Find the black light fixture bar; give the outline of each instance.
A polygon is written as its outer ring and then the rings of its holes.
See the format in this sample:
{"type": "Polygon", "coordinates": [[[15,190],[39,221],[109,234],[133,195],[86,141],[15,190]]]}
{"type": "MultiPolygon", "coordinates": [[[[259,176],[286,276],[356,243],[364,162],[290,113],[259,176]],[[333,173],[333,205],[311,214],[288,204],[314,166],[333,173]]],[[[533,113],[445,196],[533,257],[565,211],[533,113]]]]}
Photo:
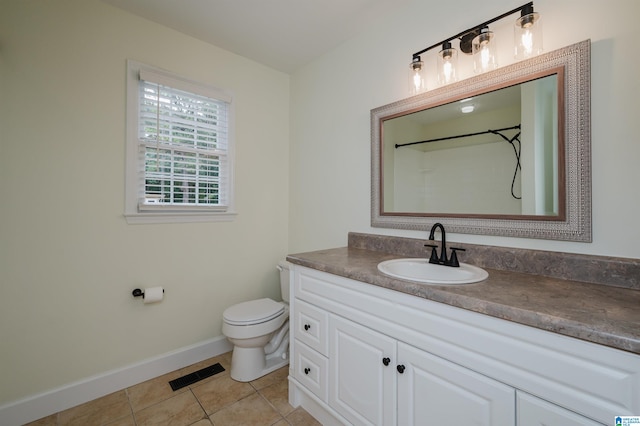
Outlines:
{"type": "Polygon", "coordinates": [[[480,29],[485,27],[508,16],[520,11],[524,10],[526,8],[533,8],[533,2],[529,2],[529,3],[514,9],[499,16],[475,26],[460,33],[456,35],[433,45],[413,54],[413,59],[428,51],[434,48],[442,46],[445,43],[455,39],[458,39],[470,33],[475,32],[479,32],[480,29]]]}

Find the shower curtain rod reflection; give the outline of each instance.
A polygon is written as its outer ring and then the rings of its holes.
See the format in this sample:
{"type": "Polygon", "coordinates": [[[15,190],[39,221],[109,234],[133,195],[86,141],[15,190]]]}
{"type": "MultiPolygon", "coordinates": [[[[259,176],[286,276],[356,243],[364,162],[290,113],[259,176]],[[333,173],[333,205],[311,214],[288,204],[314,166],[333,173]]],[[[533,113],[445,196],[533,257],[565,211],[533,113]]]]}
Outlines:
{"type": "Polygon", "coordinates": [[[452,136],[432,139],[420,141],[401,144],[395,144],[395,148],[419,144],[441,141],[461,138],[474,136],[479,135],[499,132],[509,130],[513,130],[520,129],[522,125],[518,124],[518,125],[510,127],[498,129],[466,134],[452,136]]]}

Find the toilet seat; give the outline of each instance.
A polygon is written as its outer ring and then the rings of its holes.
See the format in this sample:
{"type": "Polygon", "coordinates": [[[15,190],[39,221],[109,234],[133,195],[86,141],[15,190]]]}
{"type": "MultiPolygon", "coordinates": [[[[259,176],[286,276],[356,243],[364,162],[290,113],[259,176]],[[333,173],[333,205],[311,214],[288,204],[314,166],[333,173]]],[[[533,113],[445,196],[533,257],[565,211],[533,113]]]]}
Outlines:
{"type": "Polygon", "coordinates": [[[223,318],[224,322],[230,325],[241,326],[247,326],[259,324],[270,321],[282,315],[285,311],[285,307],[283,303],[276,302],[268,298],[264,298],[240,303],[227,308],[223,313],[223,318]]]}

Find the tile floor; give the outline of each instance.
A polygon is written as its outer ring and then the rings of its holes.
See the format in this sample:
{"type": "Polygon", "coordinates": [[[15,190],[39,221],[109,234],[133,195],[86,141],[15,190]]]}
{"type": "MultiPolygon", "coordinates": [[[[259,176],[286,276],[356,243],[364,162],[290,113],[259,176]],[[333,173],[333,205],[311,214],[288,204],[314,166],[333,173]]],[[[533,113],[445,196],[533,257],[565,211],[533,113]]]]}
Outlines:
{"type": "Polygon", "coordinates": [[[241,425],[306,426],[321,425],[302,408],[294,409],[288,402],[288,366],[249,383],[241,383],[232,380],[229,376],[231,353],[221,355],[133,386],[123,390],[52,415],[28,424],[28,426],[156,426],[161,425],[184,426],[226,426],[241,425]],[[224,367],[225,371],[174,392],[169,385],[169,381],[201,369],[218,362],[224,367]]]}

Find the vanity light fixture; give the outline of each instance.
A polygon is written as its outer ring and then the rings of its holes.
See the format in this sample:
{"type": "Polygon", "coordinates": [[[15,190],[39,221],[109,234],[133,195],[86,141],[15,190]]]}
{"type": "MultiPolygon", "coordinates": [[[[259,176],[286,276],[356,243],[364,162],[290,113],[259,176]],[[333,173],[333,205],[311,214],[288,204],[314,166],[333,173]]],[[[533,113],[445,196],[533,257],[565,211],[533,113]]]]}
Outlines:
{"type": "Polygon", "coordinates": [[[495,34],[489,30],[489,25],[518,12],[522,14],[515,22],[515,59],[525,59],[542,53],[542,35],[539,14],[533,11],[533,1],[468,29],[413,54],[410,66],[409,89],[411,95],[417,94],[426,90],[425,79],[425,67],[421,55],[437,47],[441,47],[437,59],[437,68],[438,84],[443,85],[457,81],[457,49],[452,47],[451,41],[458,39],[459,43],[459,50],[466,54],[474,55],[474,71],[479,72],[484,72],[497,67],[495,34]]]}

